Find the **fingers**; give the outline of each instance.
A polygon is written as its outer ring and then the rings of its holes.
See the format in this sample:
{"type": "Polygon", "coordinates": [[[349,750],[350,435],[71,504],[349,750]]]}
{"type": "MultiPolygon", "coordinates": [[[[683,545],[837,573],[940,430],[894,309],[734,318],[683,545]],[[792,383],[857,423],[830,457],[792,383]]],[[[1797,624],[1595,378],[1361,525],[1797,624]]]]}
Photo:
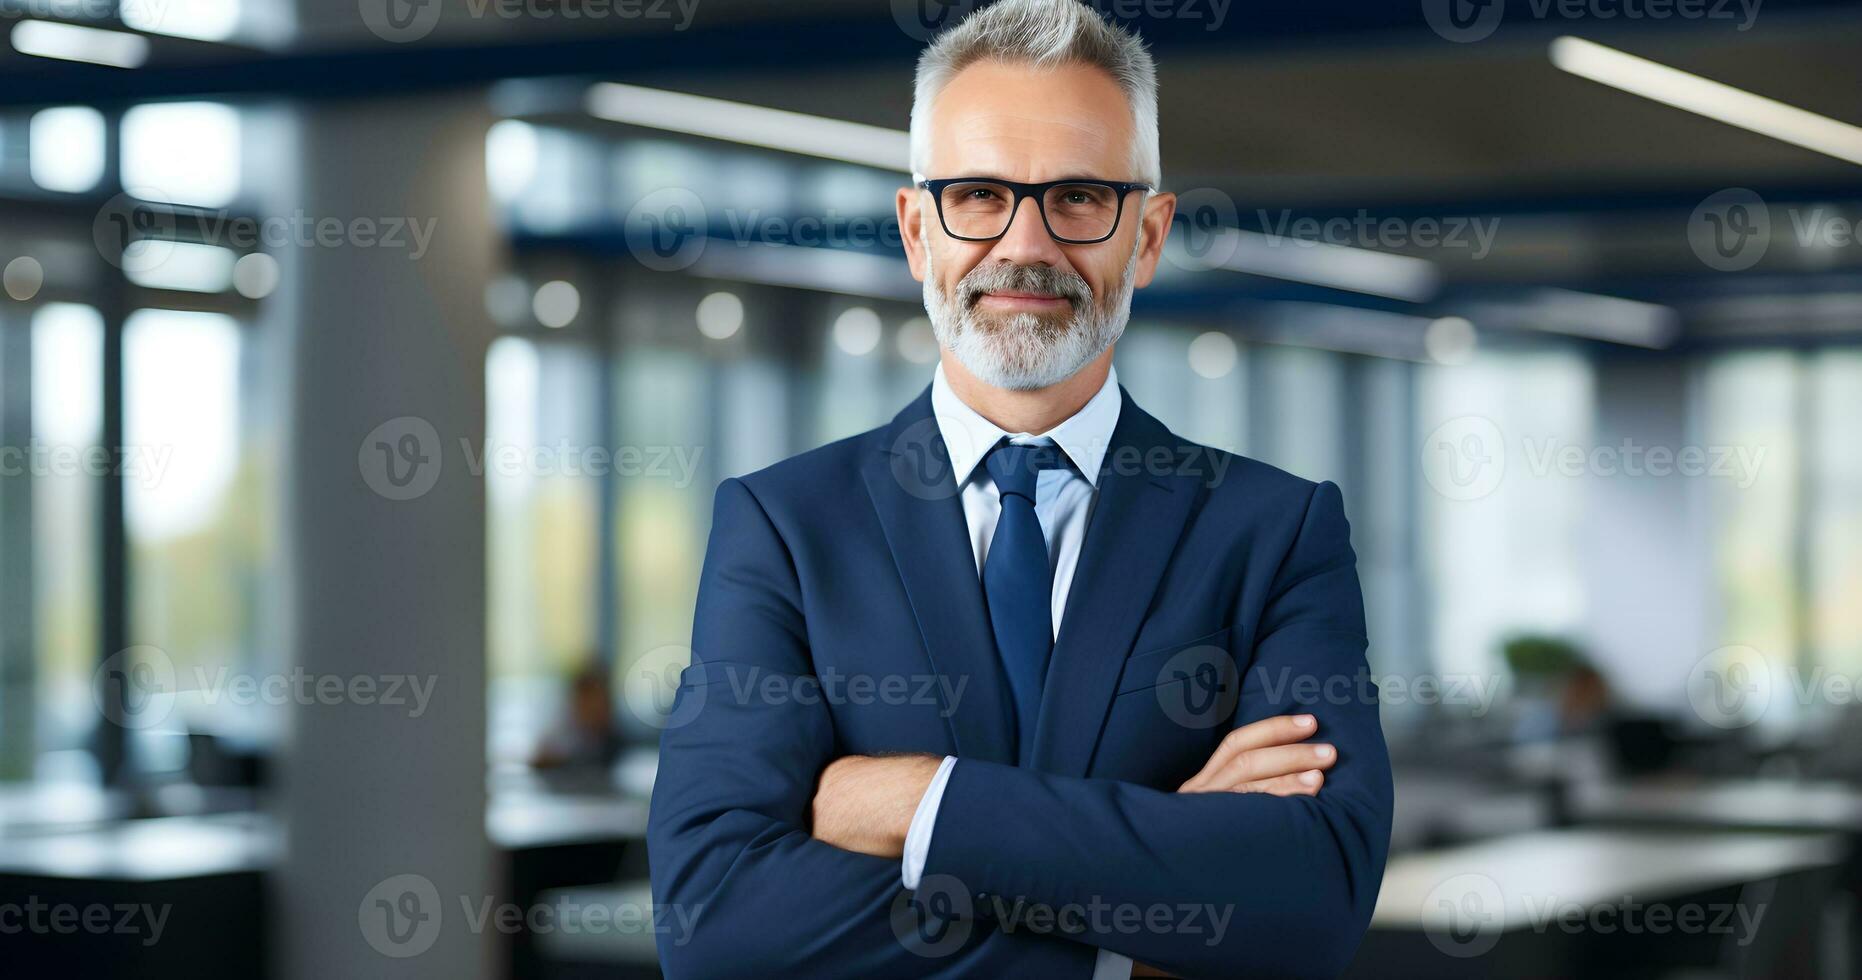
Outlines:
{"type": "Polygon", "coordinates": [[[1296,776],[1309,771],[1322,771],[1330,768],[1336,763],[1338,754],[1334,746],[1324,743],[1304,743],[1273,746],[1248,751],[1237,756],[1218,772],[1189,781],[1180,791],[1197,792],[1244,792],[1257,791],[1246,787],[1283,777],[1296,776]]]}
{"type": "Polygon", "coordinates": [[[1259,780],[1243,785],[1236,792],[1264,793],[1279,796],[1315,796],[1323,785],[1325,776],[1321,770],[1311,769],[1301,773],[1275,777],[1271,779],[1259,780]]]}
{"type": "Polygon", "coordinates": [[[1317,732],[1316,719],[1310,713],[1272,717],[1245,725],[1228,733],[1202,769],[1185,784],[1185,788],[1211,780],[1226,769],[1244,753],[1267,747],[1301,742],[1317,732]]]}

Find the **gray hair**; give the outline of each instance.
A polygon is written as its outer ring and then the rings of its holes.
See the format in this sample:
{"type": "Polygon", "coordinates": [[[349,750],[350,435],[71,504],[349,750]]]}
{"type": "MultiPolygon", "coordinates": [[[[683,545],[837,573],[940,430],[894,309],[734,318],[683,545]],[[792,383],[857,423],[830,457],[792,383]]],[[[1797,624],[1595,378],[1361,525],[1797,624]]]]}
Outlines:
{"type": "Polygon", "coordinates": [[[932,102],[955,75],[976,62],[990,60],[1045,67],[1079,64],[1100,68],[1112,76],[1127,96],[1134,122],[1133,177],[1158,185],[1161,180],[1156,74],[1153,60],[1139,36],[1111,22],[1081,0],[998,0],[938,36],[922,55],[918,64],[910,130],[911,168],[923,176],[929,157],[929,124],[932,102]]]}

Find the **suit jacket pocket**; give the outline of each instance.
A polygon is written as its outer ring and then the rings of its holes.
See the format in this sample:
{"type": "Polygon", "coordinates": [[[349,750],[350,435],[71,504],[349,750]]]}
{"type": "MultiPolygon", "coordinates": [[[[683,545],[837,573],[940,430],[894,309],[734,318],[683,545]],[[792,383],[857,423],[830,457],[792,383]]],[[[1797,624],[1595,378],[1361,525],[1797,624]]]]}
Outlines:
{"type": "Polygon", "coordinates": [[[1167,684],[1181,683],[1213,669],[1218,673],[1233,673],[1234,657],[1228,646],[1232,632],[1231,626],[1204,636],[1135,654],[1127,660],[1120,677],[1116,695],[1121,696],[1151,689],[1167,684]]]}
{"type": "Polygon", "coordinates": [[[1142,652],[1128,658],[1118,684],[1091,774],[1168,790],[1198,770],[1231,723],[1238,700],[1239,677],[1232,651],[1233,628],[1142,652]]]}

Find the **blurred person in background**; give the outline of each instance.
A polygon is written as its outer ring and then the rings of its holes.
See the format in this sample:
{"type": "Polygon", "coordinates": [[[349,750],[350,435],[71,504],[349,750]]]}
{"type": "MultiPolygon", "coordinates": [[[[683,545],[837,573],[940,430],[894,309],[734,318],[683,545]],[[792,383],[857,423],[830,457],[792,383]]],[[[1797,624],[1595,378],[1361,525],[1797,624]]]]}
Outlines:
{"type": "Polygon", "coordinates": [[[568,703],[563,717],[555,728],[547,734],[532,756],[532,767],[544,770],[605,770],[614,764],[622,747],[622,740],[613,723],[613,702],[608,671],[598,660],[591,658],[571,679],[568,703]]]}

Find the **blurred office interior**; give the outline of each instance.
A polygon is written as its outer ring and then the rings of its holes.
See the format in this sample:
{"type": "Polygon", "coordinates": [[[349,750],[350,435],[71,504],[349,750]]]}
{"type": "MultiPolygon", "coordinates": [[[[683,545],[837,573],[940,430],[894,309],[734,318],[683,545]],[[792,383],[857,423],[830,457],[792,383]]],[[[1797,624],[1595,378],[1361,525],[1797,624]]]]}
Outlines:
{"type": "MultiPolygon", "coordinates": [[[[654,976],[654,930],[640,833],[672,683],[683,660],[717,482],[883,422],[927,385],[938,353],[893,222],[916,51],[958,4],[840,0],[407,4],[397,0],[0,0],[0,447],[0,904],[26,925],[0,939],[23,976],[654,976]],[[30,925],[33,908],[162,910],[103,927],[30,925]]],[[[1399,800],[1392,859],[1361,975],[1857,976],[1862,823],[1862,227],[1862,10],[1849,3],[1234,3],[1099,4],[1146,34],[1160,62],[1165,183],[1183,202],[1158,282],[1137,296],[1116,369],[1136,401],[1184,436],[1340,484],[1352,524],[1399,800]]]]}

